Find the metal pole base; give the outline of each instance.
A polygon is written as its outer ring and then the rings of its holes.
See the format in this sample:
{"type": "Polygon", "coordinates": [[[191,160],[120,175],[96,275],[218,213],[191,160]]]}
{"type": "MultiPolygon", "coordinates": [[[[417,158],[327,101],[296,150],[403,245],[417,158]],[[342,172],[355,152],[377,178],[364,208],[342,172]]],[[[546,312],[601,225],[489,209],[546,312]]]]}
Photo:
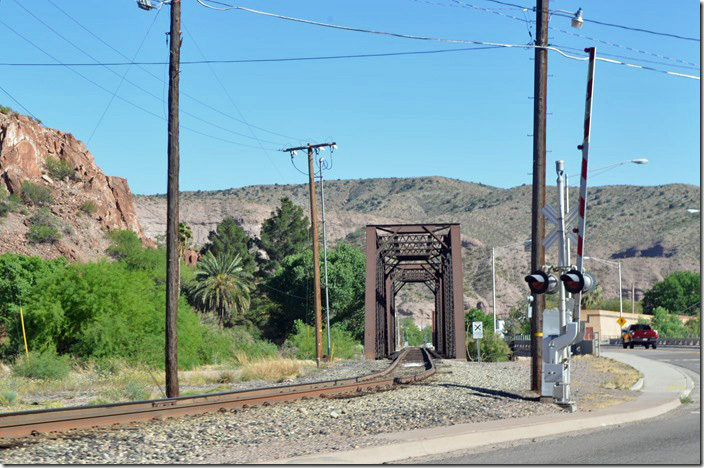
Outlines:
{"type": "Polygon", "coordinates": [[[576,404],[573,402],[556,402],[557,405],[566,410],[570,413],[572,413],[576,412],[577,408],[576,404]]]}

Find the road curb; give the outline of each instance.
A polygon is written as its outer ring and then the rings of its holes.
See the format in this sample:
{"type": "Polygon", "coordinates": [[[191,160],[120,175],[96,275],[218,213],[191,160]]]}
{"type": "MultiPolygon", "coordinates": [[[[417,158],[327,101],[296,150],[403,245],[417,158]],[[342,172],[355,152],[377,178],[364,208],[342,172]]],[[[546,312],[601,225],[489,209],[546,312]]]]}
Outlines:
{"type": "MultiPolygon", "coordinates": [[[[671,398],[660,395],[655,398],[645,393],[636,401],[592,413],[578,413],[534,416],[508,420],[488,421],[481,423],[472,423],[440,428],[414,430],[396,434],[381,434],[374,437],[390,443],[347,451],[309,455],[260,462],[260,464],[378,464],[398,461],[431,455],[439,455],[453,451],[470,449],[487,445],[557,435],[639,421],[659,416],[681,405],[680,398],[689,394],[694,386],[690,376],[666,363],[683,375],[687,381],[687,389],[679,393],[673,393],[671,398]]],[[[633,387],[640,389],[646,384],[642,377],[633,387]]]]}
{"type": "Polygon", "coordinates": [[[639,378],[639,380],[629,389],[633,391],[638,391],[642,389],[644,383],[644,379],[643,378],[639,378]]]}

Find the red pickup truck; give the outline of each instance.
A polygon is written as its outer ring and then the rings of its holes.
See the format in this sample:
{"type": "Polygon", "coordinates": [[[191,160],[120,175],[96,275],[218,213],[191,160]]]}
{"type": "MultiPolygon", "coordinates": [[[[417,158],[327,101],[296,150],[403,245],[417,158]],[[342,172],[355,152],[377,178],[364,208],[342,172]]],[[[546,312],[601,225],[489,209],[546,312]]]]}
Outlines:
{"type": "Polygon", "coordinates": [[[631,347],[629,348],[633,349],[635,344],[642,345],[647,349],[651,345],[653,349],[657,349],[657,340],[659,336],[657,331],[652,329],[649,324],[632,324],[628,329],[623,331],[622,337],[623,341],[623,348],[631,347]]]}

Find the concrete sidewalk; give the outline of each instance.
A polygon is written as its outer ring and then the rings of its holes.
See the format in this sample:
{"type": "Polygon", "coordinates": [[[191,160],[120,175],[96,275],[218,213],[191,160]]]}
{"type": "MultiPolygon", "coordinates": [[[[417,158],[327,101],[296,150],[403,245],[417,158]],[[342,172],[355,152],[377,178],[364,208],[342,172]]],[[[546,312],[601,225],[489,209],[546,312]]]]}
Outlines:
{"type": "Polygon", "coordinates": [[[268,464],[376,464],[473,448],[485,445],[548,436],[633,422],[658,416],[680,405],[680,397],[690,394],[695,382],[683,371],[672,365],[643,358],[630,354],[602,352],[602,356],[623,362],[639,370],[643,375],[641,394],[636,400],[617,406],[590,413],[563,413],[465,424],[443,427],[422,429],[372,436],[386,442],[386,444],[347,451],[303,456],[262,462],[268,464]]]}

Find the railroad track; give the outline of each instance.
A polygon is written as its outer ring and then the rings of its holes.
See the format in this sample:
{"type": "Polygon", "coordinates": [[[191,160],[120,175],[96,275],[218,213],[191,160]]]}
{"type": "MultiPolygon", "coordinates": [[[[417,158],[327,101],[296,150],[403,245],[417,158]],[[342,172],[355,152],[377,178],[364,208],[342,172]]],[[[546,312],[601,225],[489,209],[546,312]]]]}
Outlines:
{"type": "Polygon", "coordinates": [[[128,423],[155,419],[159,420],[167,418],[217,411],[221,412],[256,406],[268,406],[272,404],[311,398],[361,394],[372,391],[390,390],[396,386],[411,383],[430,377],[436,370],[430,353],[425,348],[408,348],[399,353],[387,368],[379,372],[357,377],[342,379],[203,395],[133,402],[4,413],[0,413],[0,438],[12,438],[41,433],[128,423]]]}

